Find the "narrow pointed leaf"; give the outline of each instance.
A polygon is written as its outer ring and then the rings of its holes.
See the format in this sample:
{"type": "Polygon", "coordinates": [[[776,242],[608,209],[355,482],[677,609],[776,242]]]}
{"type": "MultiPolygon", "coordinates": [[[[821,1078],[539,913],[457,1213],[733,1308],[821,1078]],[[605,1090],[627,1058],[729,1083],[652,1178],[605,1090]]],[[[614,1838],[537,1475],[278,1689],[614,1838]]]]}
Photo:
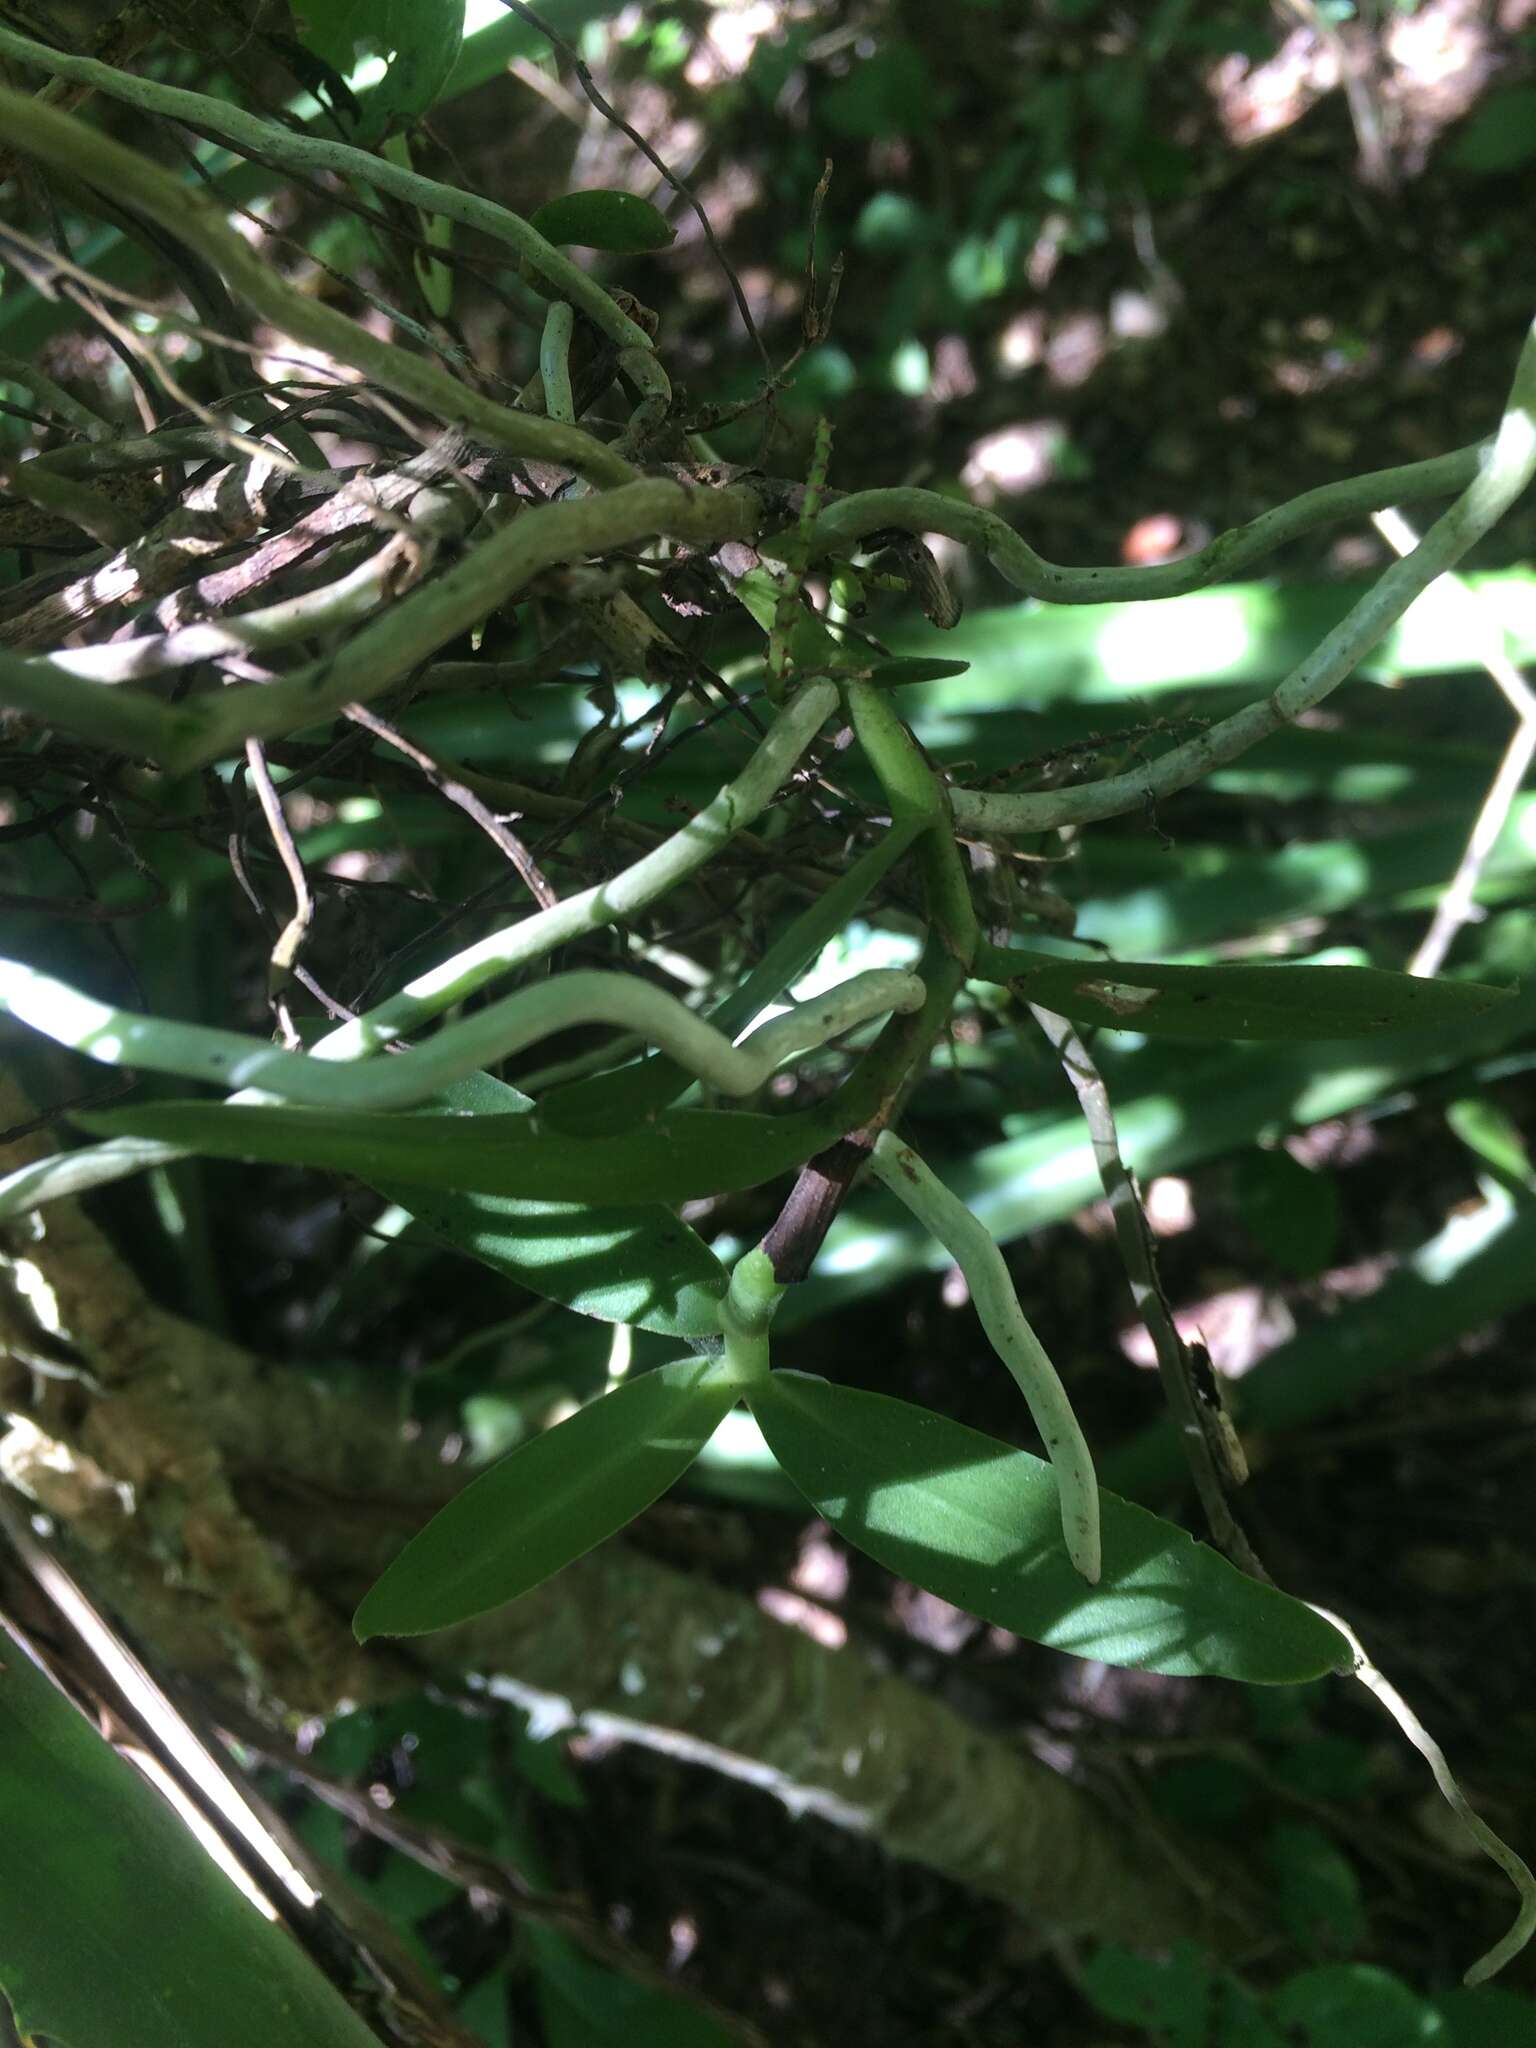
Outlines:
{"type": "Polygon", "coordinates": [[[1298,1683],[1350,1664],[1343,1637],[1300,1602],[1249,1578],[1176,1526],[1108,1493],[1101,1495],[1104,1560],[1101,1583],[1091,1588],[1076,1574],[1062,1547],[1056,1482],[1048,1463],[931,1412],[892,1399],[777,1370],[750,1392],[751,1407],[777,1459],[808,1500],[849,1542],[900,1576],[997,1626],[1078,1656],[1180,1676],[1220,1676],[1259,1683],[1298,1683]]]}
{"type": "Polygon", "coordinates": [[[548,242],[560,245],[577,245],[615,253],[637,253],[664,249],[675,239],[675,230],[652,204],[630,192],[608,189],[592,189],[568,194],[544,204],[533,215],[529,224],[548,242]]]}
{"type": "MultiPolygon", "coordinates": [[[[374,1184],[387,1199],[410,1212],[433,1237],[472,1256],[535,1293],[602,1320],[626,1323],[684,1340],[718,1331],[716,1305],[728,1286],[724,1268],[692,1230],[661,1203],[560,1202],[431,1188],[383,1179],[374,1184]]],[[[534,1104],[515,1089],[482,1073],[460,1079],[442,1092],[442,1109],[452,1114],[531,1113],[534,1104]]]]}
{"type": "Polygon", "coordinates": [[[967,672],[971,665],[969,661],[915,656],[899,656],[877,663],[871,672],[871,681],[886,688],[955,678],[967,672]]]}
{"type": "Polygon", "coordinates": [[[1020,964],[1007,983],[1015,993],[1077,1021],[1144,1033],[1207,1040],[1306,1040],[1351,1039],[1402,1029],[1455,1027],[1508,999],[1512,991],[1478,983],[1418,977],[1363,967],[1260,965],[1201,967],[1118,961],[1071,961],[1015,948],[1008,957],[1020,964]]]}
{"type": "Polygon", "coordinates": [[[602,1321],[628,1324],[681,1340],[717,1332],[716,1306],[726,1290],[727,1277],[719,1262],[690,1228],[661,1205],[554,1202],[380,1182],[377,1191],[409,1212],[434,1239],[468,1254],[532,1292],[602,1321]]]}
{"type": "Polygon", "coordinates": [[[628,1382],[512,1452],[478,1477],[415,1536],[364,1597],[352,1624],[359,1641],[378,1635],[412,1636],[453,1625],[516,1599],[623,1527],[662,1494],[688,1467],[740,1394],[739,1382],[720,1361],[693,1357],[656,1369],[628,1382]]]}
{"type": "Polygon", "coordinates": [[[494,1114],[459,1119],[400,1112],[333,1111],[280,1105],[172,1102],[79,1116],[76,1121],[96,1135],[155,1138],[210,1156],[299,1165],[354,1175],[374,1186],[397,1184],[567,1202],[677,1202],[754,1187],[798,1166],[868,1116],[875,1089],[843,1090],[816,1109],[777,1117],[734,1111],[676,1110],[632,1130],[600,1138],[576,1137],[544,1127],[538,1116],[494,1114]]]}

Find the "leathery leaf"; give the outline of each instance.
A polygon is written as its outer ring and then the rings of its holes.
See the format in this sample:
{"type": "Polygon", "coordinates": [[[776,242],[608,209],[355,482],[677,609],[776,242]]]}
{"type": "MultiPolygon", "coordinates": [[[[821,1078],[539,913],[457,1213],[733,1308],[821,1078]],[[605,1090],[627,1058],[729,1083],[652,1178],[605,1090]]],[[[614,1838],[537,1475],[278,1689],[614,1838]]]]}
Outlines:
{"type": "Polygon", "coordinates": [[[1180,1676],[1218,1676],[1256,1683],[1298,1683],[1350,1665],[1351,1654],[1341,1635],[1302,1602],[1248,1577],[1177,1526],[1106,1492],[1101,1494],[1103,1569],[1099,1585],[1090,1588],[1074,1571],[1063,1546],[1055,1478],[1048,1463],[920,1407],[779,1369],[750,1389],[750,1405],[778,1462],[808,1500],[848,1541],[891,1571],[990,1623],[1080,1657],[1180,1676]]]}

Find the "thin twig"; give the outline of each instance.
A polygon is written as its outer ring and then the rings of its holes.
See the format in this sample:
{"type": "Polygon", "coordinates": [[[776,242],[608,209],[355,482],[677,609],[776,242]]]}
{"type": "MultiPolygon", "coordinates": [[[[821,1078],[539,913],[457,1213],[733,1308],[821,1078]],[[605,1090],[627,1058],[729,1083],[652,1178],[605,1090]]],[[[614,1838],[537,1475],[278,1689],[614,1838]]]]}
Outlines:
{"type": "Polygon", "coordinates": [[[1527,1946],[1536,1930],[1536,1878],[1522,1858],[1476,1813],[1464,1795],[1442,1751],[1408,1703],[1372,1661],[1354,1630],[1332,1611],[1311,1603],[1315,1611],[1343,1635],[1357,1657],[1353,1675],[1380,1702],[1402,1733],[1427,1761],[1439,1792],[1480,1849],[1506,1874],[1521,1899],[1516,1919],[1505,1936],[1465,1971],[1463,1982],[1472,1987],[1495,1976],[1527,1946]]]}
{"type": "MultiPolygon", "coordinates": [[[[1440,898],[1429,928],[1410,961],[1408,971],[1417,976],[1434,976],[1439,970],[1458,931],[1476,916],[1474,899],[1482,870],[1502,831],[1515,798],[1536,755],[1536,696],[1521,670],[1509,659],[1497,630],[1492,632],[1473,591],[1459,575],[1447,574],[1438,585],[1463,602],[1483,665],[1514,711],[1517,722],[1452,878],[1440,898]]],[[[1419,537],[1401,513],[1390,507],[1373,515],[1373,523],[1401,558],[1419,545],[1419,537]]]]}
{"type": "Polygon", "coordinates": [[[720,245],[705,210],[689,184],[671,170],[645,138],[604,98],[580,54],[563,36],[522,0],[502,0],[502,4],[538,31],[570,63],[586,97],[604,118],[620,130],[689,206],[699,222],[706,242],[725,276],[744,327],[757,350],[770,380],[773,376],[772,364],[738,277],[720,245]]]}
{"type": "MultiPolygon", "coordinates": [[[[249,738],[245,748],[248,771],[275,846],[294,893],[294,910],[270,952],[268,991],[273,1004],[281,1004],[281,992],[314,918],[314,900],[303,863],[288,823],[260,741],[249,738]]],[[[288,1043],[294,1047],[300,1042],[286,1013],[286,1004],[279,1009],[288,1043]]]]}
{"type": "Polygon", "coordinates": [[[1220,1411],[1201,1390],[1199,1365],[1178,1331],[1157,1269],[1155,1245],[1135,1184],[1121,1153],[1112,1105],[1103,1078],[1074,1025],[1059,1015],[1032,1003],[1030,1010],[1056,1052],[1088,1126],[1097,1168],[1111,1213],[1120,1255],[1128,1277],[1134,1304],[1153,1342],[1164,1391],[1215,1543],[1239,1567],[1261,1581],[1269,1577],[1233,1514],[1225,1488],[1233,1474],[1226,1458],[1220,1411]]]}
{"type": "Polygon", "coordinates": [[[497,817],[475,792],[389,723],[361,704],[354,703],[344,707],[344,715],[414,762],[437,790],[469,816],[510,861],[541,909],[551,908],[560,899],[526,847],[503,819],[497,817]]]}

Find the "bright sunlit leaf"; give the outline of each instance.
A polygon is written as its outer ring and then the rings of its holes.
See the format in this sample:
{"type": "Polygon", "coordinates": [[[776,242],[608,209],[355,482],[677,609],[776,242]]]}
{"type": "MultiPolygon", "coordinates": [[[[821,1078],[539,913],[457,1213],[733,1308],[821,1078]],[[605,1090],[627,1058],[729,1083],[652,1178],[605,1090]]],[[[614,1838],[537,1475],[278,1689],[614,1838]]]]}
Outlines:
{"type": "Polygon", "coordinates": [[[750,1404],[778,1461],[811,1503],[849,1542],[901,1577],[998,1626],[1077,1656],[1183,1676],[1218,1676],[1258,1683],[1296,1683],[1348,1666],[1351,1652],[1337,1632],[1302,1603],[1251,1579],[1177,1526],[1108,1493],[1101,1495],[1104,1571],[1097,1587],[1086,1586],[1063,1550],[1056,1480],[1048,1463],[924,1409],[796,1373],[777,1370],[751,1392],[750,1404]]]}

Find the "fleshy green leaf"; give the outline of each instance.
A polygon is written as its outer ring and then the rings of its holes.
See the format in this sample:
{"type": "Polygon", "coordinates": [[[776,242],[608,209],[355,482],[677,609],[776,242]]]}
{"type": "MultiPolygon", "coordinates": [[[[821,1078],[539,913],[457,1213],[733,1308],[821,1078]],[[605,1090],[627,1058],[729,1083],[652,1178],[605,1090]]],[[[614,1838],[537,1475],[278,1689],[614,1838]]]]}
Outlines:
{"type": "Polygon", "coordinates": [[[150,1104],[80,1117],[81,1126],[102,1136],[132,1135],[157,1138],[205,1155],[306,1166],[354,1175],[375,1187],[402,1185],[565,1202],[677,1202],[753,1187],[798,1166],[869,1114],[868,1091],[850,1095],[845,1089],[814,1110],[778,1117],[742,1112],[679,1109],[641,1127],[602,1138],[576,1137],[542,1126],[538,1116],[495,1114],[453,1120],[423,1114],[333,1111],[293,1106],[182,1102],[150,1104]]]}
{"type": "Polygon", "coordinates": [[[871,670],[871,680],[877,684],[890,687],[950,679],[965,673],[971,668],[968,661],[911,656],[893,658],[879,663],[871,670]]]}
{"type": "Polygon", "coordinates": [[[919,1407],[790,1372],[776,1371],[750,1392],[751,1406],[780,1464],[812,1504],[847,1540],[893,1572],[995,1625],[1078,1656],[1181,1676],[1220,1676],[1258,1683],[1296,1683],[1350,1664],[1350,1651],[1338,1632],[1298,1601],[1248,1577],[1174,1525],[1109,1494],[1101,1494],[1104,1561],[1100,1584],[1089,1588],[1075,1571],[1062,1548],[1056,1481],[1046,1462],[919,1407]]]}
{"type": "Polygon", "coordinates": [[[1536,2048],[1536,2002],[1498,1985],[1485,1983],[1471,1989],[1458,1987],[1433,1999],[1433,2009],[1444,2025],[1443,2048],[1536,2048]]]}
{"type": "Polygon", "coordinates": [[[1258,2048],[1286,2048],[1280,2035],[1264,2022],[1257,1997],[1224,1970],[1219,1960],[1196,1943],[1185,1941],[1154,1957],[1109,1943],[1098,1949],[1087,1962],[1082,1979],[1083,1994],[1097,2012],[1136,2029],[1139,2036],[1166,2048],[1258,2048]],[[1213,2031],[1212,2014],[1219,2009],[1220,2025],[1213,2031]]]}
{"type": "Polygon", "coordinates": [[[1327,1832],[1308,1820],[1276,1823],[1264,1843],[1264,1858],[1272,1879],[1276,1916],[1308,1956],[1315,1958],[1352,1952],[1365,1940],[1367,1931],[1359,1881],[1351,1863],[1327,1832]]]}
{"type": "Polygon", "coordinates": [[[737,2036],[727,2033],[711,2015],[681,1999],[604,1967],[582,1953],[572,1940],[549,1928],[529,1926],[528,1958],[538,1978],[546,2048],[731,2048],[737,2036]]]}
{"type": "Polygon", "coordinates": [[[537,1294],[602,1321],[628,1324],[678,1339],[708,1335],[719,1330],[714,1308],[727,1284],[723,1268],[693,1231],[663,1206],[553,1202],[392,1184],[381,1184],[378,1191],[410,1212],[431,1236],[466,1253],[537,1294]]]}
{"type": "Polygon", "coordinates": [[[642,253],[667,247],[676,236],[673,228],[653,205],[628,191],[593,189],[568,194],[543,204],[533,215],[529,224],[550,244],[577,245],[614,253],[642,253]]]}
{"type": "MultiPolygon", "coordinates": [[[[715,1306],[728,1285],[724,1269],[694,1232],[662,1204],[571,1203],[461,1192],[381,1180],[377,1191],[406,1210],[434,1237],[470,1255],[536,1293],[603,1321],[630,1323],[666,1336],[685,1338],[714,1334],[719,1328],[715,1306]]],[[[453,1114],[530,1113],[534,1105],[516,1090],[482,1073],[454,1082],[440,1097],[444,1111],[453,1114]]]]}
{"type": "Polygon", "coordinates": [[[417,1534],[366,1594],[353,1620],[359,1642],[376,1635],[416,1635],[464,1621],[519,1597],[626,1525],[684,1472],[738,1397],[740,1384],[719,1361],[689,1358],[638,1376],[517,1449],[478,1477],[417,1534]]]}
{"type": "Polygon", "coordinates": [[[1013,948],[1007,958],[1020,964],[1007,983],[1018,994],[1078,1021],[1140,1032],[1206,1040],[1278,1039],[1299,1040],[1351,1039],[1393,1030],[1455,1026],[1508,999],[1512,991],[1477,983],[1416,977],[1363,967],[1260,965],[1193,967],[1118,961],[1072,961],[1013,948]]]}
{"type": "Polygon", "coordinates": [[[209,1858],[171,1806],[99,1733],[14,1642],[6,1640],[0,1665],[0,1893],[7,1903],[0,1940],[0,2006],[13,2013],[20,2036],[71,2044],[153,2042],[160,2048],[269,2048],[269,2044],[305,2042],[316,2048],[377,2048],[377,2039],[289,1935],[257,1913],[209,1858]]]}

